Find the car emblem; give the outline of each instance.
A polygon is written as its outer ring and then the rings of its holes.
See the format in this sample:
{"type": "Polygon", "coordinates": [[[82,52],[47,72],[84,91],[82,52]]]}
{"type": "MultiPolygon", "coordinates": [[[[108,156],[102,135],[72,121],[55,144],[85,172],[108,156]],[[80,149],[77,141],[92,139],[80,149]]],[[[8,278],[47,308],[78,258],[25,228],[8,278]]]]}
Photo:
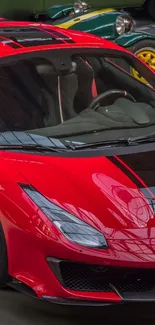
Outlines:
{"type": "Polygon", "coordinates": [[[102,273],[107,271],[107,268],[104,266],[98,265],[100,266],[96,266],[91,269],[96,273],[102,273]]]}

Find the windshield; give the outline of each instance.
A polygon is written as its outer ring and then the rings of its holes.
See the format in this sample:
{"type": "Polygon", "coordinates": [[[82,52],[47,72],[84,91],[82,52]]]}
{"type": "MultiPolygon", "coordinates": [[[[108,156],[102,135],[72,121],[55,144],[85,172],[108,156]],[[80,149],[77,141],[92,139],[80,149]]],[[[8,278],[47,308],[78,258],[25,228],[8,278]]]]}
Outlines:
{"type": "Polygon", "coordinates": [[[118,139],[125,136],[132,137],[139,136],[155,132],[155,76],[150,70],[134,57],[119,51],[105,50],[77,50],[70,50],[48,51],[48,55],[39,57],[38,53],[27,58],[20,56],[19,60],[12,60],[0,66],[0,132],[17,131],[23,131],[27,133],[62,139],[70,139],[73,141],[82,141],[87,143],[100,140],[118,139]],[[103,97],[93,105],[92,104],[95,98],[103,93],[103,97]],[[52,53],[57,53],[54,57],[52,53]]]}

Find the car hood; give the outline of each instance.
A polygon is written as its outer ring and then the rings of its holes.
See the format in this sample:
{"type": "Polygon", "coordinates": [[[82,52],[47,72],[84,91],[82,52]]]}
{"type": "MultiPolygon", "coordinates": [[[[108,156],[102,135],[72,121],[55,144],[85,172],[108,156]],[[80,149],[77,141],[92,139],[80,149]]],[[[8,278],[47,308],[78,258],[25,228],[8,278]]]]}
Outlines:
{"type": "Polygon", "coordinates": [[[94,157],[95,156],[88,157],[84,156],[74,157],[56,157],[48,156],[16,154],[16,159],[12,159],[11,166],[18,170],[18,173],[23,175],[25,182],[32,185],[41,193],[54,203],[98,229],[104,232],[107,239],[136,239],[155,238],[155,220],[154,216],[155,206],[155,150],[150,152],[126,154],[119,156],[114,156],[106,157],[102,155],[94,157]]]}

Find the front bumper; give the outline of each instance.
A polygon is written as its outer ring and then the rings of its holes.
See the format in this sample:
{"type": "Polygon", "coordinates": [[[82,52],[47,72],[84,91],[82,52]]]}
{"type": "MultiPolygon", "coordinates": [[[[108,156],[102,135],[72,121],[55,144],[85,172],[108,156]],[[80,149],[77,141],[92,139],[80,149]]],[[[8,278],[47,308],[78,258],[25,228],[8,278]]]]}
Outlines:
{"type": "Polygon", "coordinates": [[[155,301],[155,269],[140,269],[132,268],[110,267],[99,265],[83,263],[79,263],[51,258],[47,258],[47,261],[52,271],[61,285],[62,289],[67,293],[67,297],[58,297],[44,296],[43,299],[53,303],[64,305],[99,306],[127,302],[144,302],[148,301],[151,302],[155,301]]]}

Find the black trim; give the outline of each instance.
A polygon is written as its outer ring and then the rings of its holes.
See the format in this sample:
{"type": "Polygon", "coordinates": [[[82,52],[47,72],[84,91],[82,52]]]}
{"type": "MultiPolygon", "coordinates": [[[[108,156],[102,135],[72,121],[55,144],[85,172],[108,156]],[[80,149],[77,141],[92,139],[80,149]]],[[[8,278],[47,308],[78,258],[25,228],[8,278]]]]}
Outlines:
{"type": "Polygon", "coordinates": [[[61,44],[64,43],[60,40],[53,39],[52,37],[48,37],[48,39],[43,37],[41,38],[37,37],[39,38],[31,38],[25,39],[25,37],[21,38],[16,39],[16,43],[18,43],[24,47],[30,47],[41,46],[41,45],[45,46],[50,45],[61,44]]]}
{"type": "MultiPolygon", "coordinates": [[[[120,154],[125,152],[125,153],[129,154],[132,149],[132,148],[137,150],[134,151],[138,152],[136,151],[148,152],[148,148],[145,146],[142,145],[136,149],[136,147],[131,147],[129,151],[129,147],[123,148],[114,148],[102,149],[104,148],[98,149],[92,149],[75,151],[70,149],[69,151],[69,149],[65,151],[59,152],[58,153],[49,151],[47,152],[39,152],[34,149],[34,150],[28,153],[28,151],[23,149],[9,149],[11,148],[6,149],[3,148],[4,151],[11,152],[18,152],[24,154],[33,154],[41,156],[51,156],[67,158],[84,158],[101,157],[106,157],[108,158],[119,153],[120,154]]],[[[152,146],[151,144],[151,148],[153,147],[154,151],[155,149],[155,144],[152,146]]]]}
{"type": "Polygon", "coordinates": [[[17,44],[12,42],[11,41],[8,45],[12,47],[13,49],[17,49],[22,48],[17,44]]]}
{"type": "Polygon", "coordinates": [[[18,49],[22,47],[18,44],[14,42],[17,41],[12,37],[8,39],[8,38],[5,37],[5,38],[1,36],[0,37],[0,43],[4,44],[5,45],[10,46],[14,49],[18,49]]]}
{"type": "Polygon", "coordinates": [[[141,152],[135,154],[125,155],[120,155],[118,156],[123,163],[127,165],[130,169],[134,171],[139,178],[146,184],[151,191],[153,191],[153,195],[155,195],[155,152],[153,149],[152,151],[148,151],[147,154],[145,154],[141,152]]]}
{"type": "Polygon", "coordinates": [[[123,305],[126,303],[131,303],[135,302],[136,303],[150,302],[155,302],[155,297],[153,298],[147,299],[147,297],[142,297],[141,299],[141,294],[138,296],[140,297],[134,298],[132,295],[122,299],[123,300],[117,301],[107,301],[89,300],[85,300],[69,299],[58,297],[43,296],[42,298],[47,301],[47,302],[52,303],[59,305],[72,306],[82,306],[87,307],[85,306],[99,307],[101,306],[105,307],[113,305],[123,305]]]}
{"type": "MultiPolygon", "coordinates": [[[[28,47],[44,45],[62,44],[63,43],[63,39],[57,38],[56,33],[55,35],[51,33],[47,33],[45,29],[29,28],[24,28],[20,27],[12,28],[0,28],[0,37],[5,37],[8,41],[11,40],[11,41],[16,43],[17,49],[19,43],[19,47],[28,47]]],[[[8,44],[12,47],[13,47],[12,43],[8,44]]],[[[63,34],[61,38],[64,38],[63,34]]]]}
{"type": "Polygon", "coordinates": [[[142,152],[120,155],[117,157],[121,160],[120,161],[118,160],[114,157],[110,157],[109,160],[114,161],[112,162],[125,173],[137,186],[143,194],[152,210],[152,213],[155,214],[155,163],[154,165],[155,157],[155,150],[151,150],[146,153],[142,152]],[[129,166],[130,170],[128,168],[129,166]],[[132,172],[133,170],[134,174],[132,172]],[[122,164],[124,163],[125,165],[122,164]]]}
{"type": "MultiPolygon", "coordinates": [[[[67,43],[75,43],[71,38],[62,33],[46,28],[40,28],[18,27],[3,27],[5,28],[0,28],[0,37],[4,37],[8,39],[8,40],[7,44],[11,46],[12,48],[16,49],[19,47],[27,47],[44,45],[62,44],[66,42],[67,43]],[[8,43],[10,39],[12,42],[8,43]]],[[[2,42],[6,42],[5,40],[2,42]]]]}
{"type": "Polygon", "coordinates": [[[121,297],[123,301],[132,302],[155,302],[155,287],[152,291],[148,292],[133,292],[135,293],[129,292],[121,293],[121,297]]]}
{"type": "Polygon", "coordinates": [[[71,38],[64,34],[54,30],[46,29],[48,28],[43,28],[43,30],[49,32],[47,33],[51,33],[62,40],[63,41],[67,42],[68,43],[75,43],[71,38]]]}
{"type": "Polygon", "coordinates": [[[147,162],[150,163],[150,161],[148,155],[152,152],[155,156],[155,151],[153,150],[148,152],[144,154],[143,152],[124,155],[120,155],[119,157],[121,161],[114,157],[108,157],[108,159],[112,162],[126,175],[127,175],[140,190],[144,196],[152,210],[152,213],[155,213],[155,198],[154,200],[155,192],[155,171],[149,178],[147,175],[147,170],[145,174],[145,170],[143,173],[143,168],[145,168],[144,171],[147,167],[147,162]],[[141,170],[139,172],[137,168],[136,169],[136,164],[134,164],[134,159],[138,159],[139,165],[141,170]],[[128,166],[135,174],[135,175],[127,168],[128,166]],[[144,157],[146,158],[145,162],[143,165],[143,161],[144,157]],[[140,156],[143,157],[142,161],[140,160],[140,156]],[[122,163],[125,162],[126,166],[122,163]],[[146,184],[146,186],[143,185],[146,184]]]}
{"type": "MultiPolygon", "coordinates": [[[[19,26],[13,26],[9,25],[11,26],[6,27],[8,26],[4,27],[0,26],[0,35],[2,36],[12,34],[19,35],[19,34],[23,35],[22,34],[27,32],[30,33],[35,33],[33,32],[38,33],[41,31],[35,27],[31,27],[19,26]]],[[[3,21],[6,22],[6,20],[3,21]]]]}
{"type": "Polygon", "coordinates": [[[39,298],[33,289],[27,285],[15,279],[13,279],[13,281],[8,283],[8,286],[20,292],[25,294],[30,297],[36,298],[40,299],[39,298]]]}
{"type": "Polygon", "coordinates": [[[50,303],[57,304],[57,305],[72,306],[81,306],[88,307],[86,306],[98,307],[103,306],[108,307],[106,306],[114,305],[118,304],[118,305],[122,304],[122,301],[110,302],[101,301],[86,300],[68,299],[59,297],[43,296],[42,298],[46,301],[50,303]]]}
{"type": "Polygon", "coordinates": [[[136,184],[138,188],[141,188],[142,186],[141,182],[126,168],[122,163],[113,156],[107,158],[120,169],[121,169],[123,173],[127,175],[133,182],[134,183],[136,184]]]}
{"type": "Polygon", "coordinates": [[[13,41],[15,40],[10,38],[10,40],[6,41],[8,40],[3,40],[2,42],[3,44],[11,46],[13,49],[18,49],[22,47],[18,44],[13,41]]]}

